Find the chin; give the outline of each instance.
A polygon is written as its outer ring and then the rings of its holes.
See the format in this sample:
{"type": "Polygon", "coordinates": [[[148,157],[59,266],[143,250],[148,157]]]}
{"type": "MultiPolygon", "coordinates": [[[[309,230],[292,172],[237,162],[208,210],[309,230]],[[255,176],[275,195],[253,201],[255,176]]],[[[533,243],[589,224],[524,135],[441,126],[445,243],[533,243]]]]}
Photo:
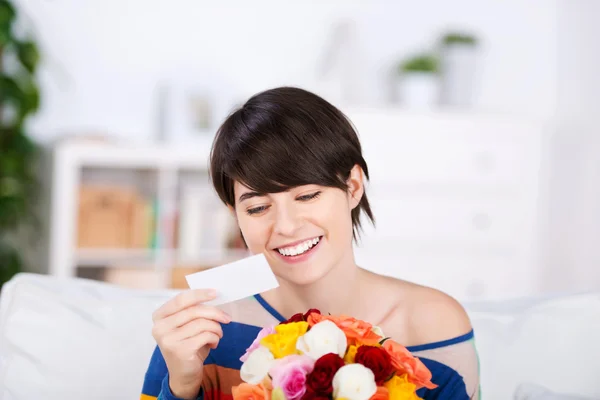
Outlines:
{"type": "Polygon", "coordinates": [[[321,280],[330,271],[326,268],[321,268],[317,267],[314,265],[303,268],[302,267],[298,268],[285,266],[278,268],[278,276],[292,284],[300,286],[308,286],[321,280]]]}

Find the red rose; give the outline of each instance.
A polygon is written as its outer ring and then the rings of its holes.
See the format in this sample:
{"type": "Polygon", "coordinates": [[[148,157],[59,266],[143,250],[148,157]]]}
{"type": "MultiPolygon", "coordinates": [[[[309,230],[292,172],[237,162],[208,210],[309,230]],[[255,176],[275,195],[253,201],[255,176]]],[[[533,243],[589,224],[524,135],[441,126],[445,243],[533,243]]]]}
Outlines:
{"type": "Polygon", "coordinates": [[[377,386],[382,386],[384,382],[388,380],[395,371],[391,361],[391,357],[383,348],[379,347],[363,345],[363,346],[358,347],[354,361],[370,369],[374,373],[377,386]]]}
{"type": "Polygon", "coordinates": [[[313,313],[319,314],[319,315],[321,314],[320,310],[316,309],[309,309],[304,315],[304,321],[307,321],[309,316],[313,313]]]}
{"type": "Polygon", "coordinates": [[[317,394],[328,396],[333,390],[332,381],[335,374],[341,367],[345,365],[343,359],[336,354],[332,353],[329,353],[319,358],[315,363],[313,370],[307,377],[306,383],[309,390],[317,394]]]}
{"type": "Polygon", "coordinates": [[[317,309],[309,309],[306,313],[302,314],[303,313],[297,313],[295,314],[287,320],[280,323],[280,325],[295,322],[300,322],[307,321],[308,318],[312,313],[321,314],[319,310],[317,309]]]}
{"type": "Polygon", "coordinates": [[[287,320],[280,323],[280,325],[282,324],[286,324],[296,322],[300,322],[304,321],[304,317],[302,313],[297,313],[295,314],[287,320]]]}
{"type": "Polygon", "coordinates": [[[302,397],[301,400],[331,400],[331,396],[325,394],[313,392],[312,390],[308,389],[302,397]]]}

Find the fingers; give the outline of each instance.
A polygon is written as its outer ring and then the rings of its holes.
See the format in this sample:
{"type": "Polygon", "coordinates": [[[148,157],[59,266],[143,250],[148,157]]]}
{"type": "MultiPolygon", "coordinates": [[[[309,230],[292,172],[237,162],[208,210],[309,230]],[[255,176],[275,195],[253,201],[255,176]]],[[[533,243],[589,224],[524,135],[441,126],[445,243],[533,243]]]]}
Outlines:
{"type": "Polygon", "coordinates": [[[220,340],[220,337],[213,332],[207,331],[197,335],[189,338],[184,341],[184,343],[192,348],[197,349],[201,349],[205,346],[207,346],[214,350],[217,347],[220,340]]]}
{"type": "Polygon", "coordinates": [[[227,323],[231,322],[231,317],[223,311],[215,307],[198,305],[200,306],[191,306],[177,313],[167,317],[163,320],[157,323],[163,323],[173,328],[181,327],[194,320],[200,318],[211,320],[227,324],[227,323]]]}
{"type": "Polygon", "coordinates": [[[200,336],[206,332],[215,334],[219,340],[223,337],[223,332],[220,324],[214,321],[205,319],[197,319],[192,321],[180,328],[174,332],[174,339],[180,341],[188,339],[196,336],[200,336]]]}
{"type": "Polygon", "coordinates": [[[153,313],[153,321],[155,322],[165,318],[191,306],[195,305],[215,299],[217,295],[216,291],[211,289],[196,289],[182,292],[172,299],[167,302],[153,313]]]}

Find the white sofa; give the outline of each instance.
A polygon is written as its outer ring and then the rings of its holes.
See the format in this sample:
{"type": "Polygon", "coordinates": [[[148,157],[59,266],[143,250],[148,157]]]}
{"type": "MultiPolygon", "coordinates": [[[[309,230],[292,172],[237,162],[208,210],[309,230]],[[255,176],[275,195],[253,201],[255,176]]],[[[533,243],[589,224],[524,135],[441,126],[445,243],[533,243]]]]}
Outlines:
{"type": "MultiPolygon", "coordinates": [[[[61,280],[43,275],[21,274],[4,286],[0,298],[0,400],[138,399],[146,366],[154,346],[151,334],[151,312],[177,292],[173,291],[147,291],[126,289],[99,282],[80,279],[61,280]]],[[[548,298],[485,304],[466,304],[474,326],[481,364],[482,392],[484,399],[552,399],[581,397],[559,397],[558,392],[591,399],[600,399],[600,292],[548,298]]]]}

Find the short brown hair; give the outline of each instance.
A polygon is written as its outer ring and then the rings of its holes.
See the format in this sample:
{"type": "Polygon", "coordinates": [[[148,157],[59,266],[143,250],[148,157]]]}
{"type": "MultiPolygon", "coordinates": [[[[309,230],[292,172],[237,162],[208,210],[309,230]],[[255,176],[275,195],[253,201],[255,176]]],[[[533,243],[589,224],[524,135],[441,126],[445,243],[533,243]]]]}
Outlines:
{"type": "MultiPolygon", "coordinates": [[[[259,193],[278,193],[298,186],[311,184],[348,190],[346,182],[353,167],[358,164],[362,169],[365,177],[369,179],[368,167],[362,155],[361,145],[357,133],[346,116],[334,106],[322,98],[306,90],[290,87],[280,87],[261,92],[253,96],[243,105],[229,115],[217,131],[210,157],[210,173],[213,185],[219,197],[226,205],[235,206],[234,184],[236,180],[259,193]]],[[[374,217],[365,192],[357,207],[352,210],[353,235],[355,240],[361,229],[361,211],[374,223],[374,217]]]]}

